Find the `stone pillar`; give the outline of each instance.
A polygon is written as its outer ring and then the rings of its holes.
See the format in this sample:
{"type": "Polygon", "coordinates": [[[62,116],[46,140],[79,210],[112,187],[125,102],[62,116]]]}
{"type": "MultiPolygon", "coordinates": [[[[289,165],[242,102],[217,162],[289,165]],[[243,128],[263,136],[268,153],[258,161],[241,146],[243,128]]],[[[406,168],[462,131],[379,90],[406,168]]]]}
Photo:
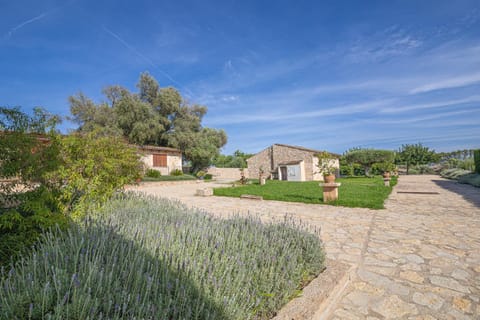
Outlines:
{"type": "Polygon", "coordinates": [[[390,182],[391,178],[383,178],[384,182],[384,185],[388,187],[389,185],[390,187],[390,182]]]}
{"type": "Polygon", "coordinates": [[[332,201],[338,200],[338,187],[341,186],[341,183],[320,183],[319,186],[323,187],[323,199],[324,203],[326,203],[332,201]]]}

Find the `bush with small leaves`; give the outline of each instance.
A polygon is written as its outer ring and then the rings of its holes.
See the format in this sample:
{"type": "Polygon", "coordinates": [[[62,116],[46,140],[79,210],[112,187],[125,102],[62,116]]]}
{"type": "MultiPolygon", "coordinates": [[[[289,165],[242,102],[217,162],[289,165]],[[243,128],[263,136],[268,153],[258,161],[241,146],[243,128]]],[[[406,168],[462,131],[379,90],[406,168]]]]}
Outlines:
{"type": "Polygon", "coordinates": [[[159,170],[149,169],[148,169],[145,174],[145,177],[156,178],[162,177],[161,176],[161,172],[159,170]]]}
{"type": "Polygon", "coordinates": [[[183,175],[183,171],[179,169],[175,169],[171,171],[170,174],[170,175],[175,176],[181,176],[183,175]]]}

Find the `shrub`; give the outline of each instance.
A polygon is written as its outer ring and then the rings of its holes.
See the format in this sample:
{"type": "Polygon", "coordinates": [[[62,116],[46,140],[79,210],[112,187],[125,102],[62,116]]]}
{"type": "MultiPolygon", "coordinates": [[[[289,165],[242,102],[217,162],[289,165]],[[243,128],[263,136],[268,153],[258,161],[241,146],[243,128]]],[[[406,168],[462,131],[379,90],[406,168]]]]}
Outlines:
{"type": "Polygon", "coordinates": [[[468,158],[460,161],[459,162],[457,167],[462,169],[474,172],[475,170],[475,166],[474,159],[472,158],[468,158]]]}
{"type": "Polygon", "coordinates": [[[369,172],[373,175],[381,175],[386,172],[392,172],[395,168],[395,166],[393,162],[377,162],[379,163],[374,163],[371,167],[371,172],[369,172]]]}
{"type": "Polygon", "coordinates": [[[145,177],[156,178],[162,177],[161,176],[161,172],[157,170],[152,169],[148,169],[145,174],[145,177]]]}
{"type": "Polygon", "coordinates": [[[386,163],[393,163],[395,158],[395,153],[389,150],[369,149],[351,149],[344,155],[344,159],[349,163],[359,164],[363,167],[364,175],[370,175],[370,170],[373,164],[385,162],[386,163]]]}
{"type": "Polygon", "coordinates": [[[353,170],[353,166],[349,165],[340,165],[340,175],[345,176],[353,176],[354,171],[353,170]]]}
{"type": "Polygon", "coordinates": [[[409,171],[410,174],[434,174],[436,173],[434,169],[428,165],[418,165],[410,168],[409,171]]]}
{"type": "Polygon", "coordinates": [[[0,182],[0,265],[4,265],[15,259],[19,253],[24,252],[34,244],[43,231],[57,224],[63,227],[68,226],[68,218],[61,214],[60,203],[57,190],[50,189],[48,175],[58,169],[59,164],[60,139],[54,128],[59,119],[55,116],[50,115],[40,108],[34,109],[32,118],[17,108],[8,108],[0,107],[0,177],[8,180],[0,182]]]}
{"type": "Polygon", "coordinates": [[[0,265],[6,265],[11,261],[16,259],[20,253],[25,252],[35,243],[42,233],[50,228],[57,226],[63,229],[70,225],[70,221],[67,216],[62,213],[58,207],[58,202],[48,189],[42,187],[37,188],[37,189],[18,195],[19,206],[11,208],[0,208],[0,265]]]}
{"type": "Polygon", "coordinates": [[[353,170],[354,176],[365,176],[366,174],[365,169],[362,165],[358,164],[353,164],[353,170]]]}
{"type": "Polygon", "coordinates": [[[472,185],[476,187],[480,187],[480,174],[472,173],[469,174],[463,175],[457,178],[459,183],[468,184],[472,185]]]}
{"type": "Polygon", "coordinates": [[[78,219],[91,207],[99,207],[111,197],[115,192],[125,185],[140,178],[141,166],[136,148],[129,145],[121,138],[98,135],[95,131],[85,135],[75,134],[64,137],[61,142],[61,164],[57,170],[50,175],[50,179],[54,182],[54,188],[60,192],[59,198],[63,206],[63,211],[78,219]]]}
{"type": "Polygon", "coordinates": [[[205,174],[204,177],[205,180],[211,180],[213,178],[212,174],[205,174]]]}
{"type": "Polygon", "coordinates": [[[42,231],[57,224],[64,226],[68,224],[68,217],[80,217],[88,207],[101,205],[118,189],[140,176],[140,165],[136,149],[126,144],[122,139],[100,135],[95,132],[85,135],[76,134],[63,137],[54,130],[59,118],[51,115],[40,109],[35,109],[33,118],[22,112],[17,108],[0,108],[0,177],[9,179],[8,183],[0,183],[0,229],[1,233],[0,250],[0,264],[5,262],[33,244],[42,231]]]}
{"type": "Polygon", "coordinates": [[[474,150],[474,155],[475,171],[476,173],[480,174],[480,149],[476,149],[478,150],[474,150]]]}
{"type": "Polygon", "coordinates": [[[175,176],[181,176],[183,175],[183,171],[179,169],[175,169],[171,171],[170,174],[170,175],[175,176]]]}
{"type": "Polygon", "coordinates": [[[454,169],[446,169],[441,171],[441,176],[450,179],[457,179],[461,176],[463,176],[471,173],[470,171],[457,168],[452,168],[454,169]]]}
{"type": "Polygon", "coordinates": [[[409,170],[408,174],[412,175],[416,175],[420,174],[420,170],[418,168],[414,167],[410,167],[409,170]]]}
{"type": "Polygon", "coordinates": [[[48,315],[57,318],[95,319],[99,318],[130,319],[158,318],[160,314],[165,319],[268,319],[283,305],[296,294],[301,285],[315,276],[324,269],[324,255],[318,235],[306,232],[307,226],[286,219],[281,224],[263,224],[254,218],[236,218],[221,220],[187,209],[177,203],[157,199],[127,195],[108,203],[97,216],[105,217],[85,222],[84,227],[75,227],[67,232],[49,233],[35,251],[2,275],[0,282],[1,317],[8,319],[19,318],[41,318],[48,315]]]}

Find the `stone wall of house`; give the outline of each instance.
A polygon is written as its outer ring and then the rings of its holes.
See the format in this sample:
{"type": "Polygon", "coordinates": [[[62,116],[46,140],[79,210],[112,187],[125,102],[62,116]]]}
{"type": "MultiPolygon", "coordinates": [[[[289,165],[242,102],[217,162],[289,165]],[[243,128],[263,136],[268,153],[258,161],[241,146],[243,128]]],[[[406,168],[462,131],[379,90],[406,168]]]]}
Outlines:
{"type": "MultiPolygon", "coordinates": [[[[248,174],[250,178],[258,177],[259,169],[263,168],[267,177],[269,176],[271,171],[278,172],[278,164],[303,160],[305,179],[307,181],[317,180],[322,181],[324,176],[319,172],[318,163],[318,159],[313,151],[304,150],[296,148],[279,145],[274,144],[258,153],[247,160],[248,166],[248,174]]],[[[335,166],[339,168],[339,159],[331,159],[335,162],[335,166]]]]}
{"type": "MultiPolygon", "coordinates": [[[[240,180],[241,176],[241,173],[240,168],[222,168],[210,167],[212,168],[208,168],[207,173],[212,175],[214,179],[219,180],[240,180]]],[[[244,172],[246,178],[249,178],[248,170],[245,169],[244,172]]]]}
{"type": "Polygon", "coordinates": [[[248,159],[247,160],[248,167],[246,171],[248,172],[248,177],[253,178],[258,178],[259,174],[260,168],[262,168],[267,178],[270,176],[270,171],[277,168],[271,166],[271,148],[273,147],[268,147],[255,155],[248,159]]]}
{"type": "Polygon", "coordinates": [[[276,145],[273,145],[273,160],[274,158],[273,164],[276,169],[279,164],[291,161],[295,161],[304,160],[305,177],[305,181],[309,181],[313,180],[313,173],[315,168],[313,168],[313,156],[314,156],[313,152],[308,151],[294,148],[276,145]]]}
{"type": "Polygon", "coordinates": [[[182,158],[180,154],[167,154],[167,165],[168,173],[169,175],[171,171],[175,170],[179,169],[178,170],[182,171],[182,158]]]}
{"type": "Polygon", "coordinates": [[[162,175],[170,175],[170,172],[176,169],[182,170],[182,159],[181,155],[177,154],[168,154],[167,152],[167,167],[153,167],[153,154],[145,154],[141,157],[141,161],[144,163],[145,167],[149,169],[153,169],[161,172],[162,175]]]}

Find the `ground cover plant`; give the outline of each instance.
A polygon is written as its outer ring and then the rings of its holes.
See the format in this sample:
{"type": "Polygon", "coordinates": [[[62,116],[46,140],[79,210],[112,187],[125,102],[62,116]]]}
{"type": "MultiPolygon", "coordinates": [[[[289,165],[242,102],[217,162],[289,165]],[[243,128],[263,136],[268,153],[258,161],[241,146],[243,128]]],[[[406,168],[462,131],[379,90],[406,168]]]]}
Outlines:
{"type": "MultiPolygon", "coordinates": [[[[239,197],[243,194],[257,195],[262,197],[266,200],[273,200],[319,204],[323,202],[323,193],[318,181],[295,182],[272,180],[267,180],[266,185],[261,186],[257,182],[250,184],[229,188],[218,188],[214,189],[214,195],[221,196],[239,197]]],[[[375,209],[380,209],[384,208],[384,202],[390,193],[397,180],[396,176],[392,178],[390,187],[385,187],[382,177],[374,177],[370,178],[364,177],[351,177],[349,178],[340,178],[336,180],[342,184],[339,188],[339,199],[328,204],[350,207],[361,207],[375,209]]]]}
{"type": "Polygon", "coordinates": [[[460,183],[468,184],[472,185],[476,187],[480,187],[480,174],[474,173],[470,171],[458,168],[454,168],[452,169],[447,169],[440,172],[441,176],[448,179],[456,180],[460,183]]]}
{"type": "Polygon", "coordinates": [[[216,219],[198,211],[189,210],[178,203],[128,194],[119,196],[110,202],[92,218],[65,231],[47,234],[35,250],[9,269],[2,269],[0,281],[0,319],[242,319],[268,319],[283,305],[297,293],[300,287],[324,270],[324,254],[317,230],[306,231],[308,227],[286,218],[282,224],[263,224],[254,218],[216,219]]]}

